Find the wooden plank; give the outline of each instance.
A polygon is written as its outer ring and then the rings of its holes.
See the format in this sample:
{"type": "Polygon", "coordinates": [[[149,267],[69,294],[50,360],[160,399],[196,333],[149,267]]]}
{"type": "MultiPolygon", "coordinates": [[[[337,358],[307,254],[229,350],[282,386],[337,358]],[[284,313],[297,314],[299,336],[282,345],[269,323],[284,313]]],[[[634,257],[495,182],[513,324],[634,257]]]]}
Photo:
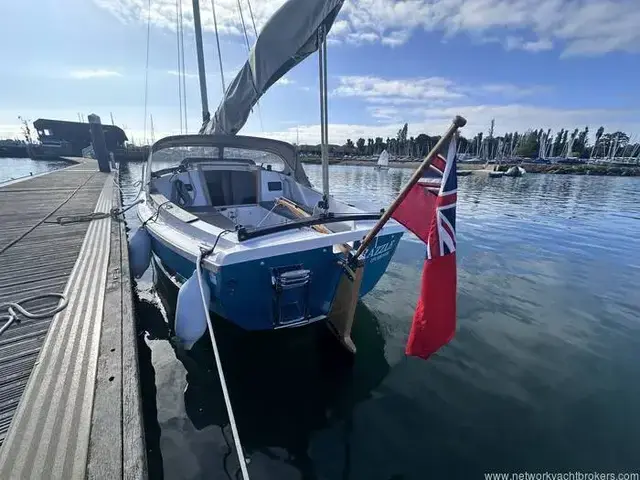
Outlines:
{"type": "MultiPolygon", "coordinates": [[[[53,318],[24,321],[8,329],[0,338],[0,478],[146,478],[146,462],[141,412],[134,317],[124,222],[108,219],[65,225],[47,222],[56,215],[78,215],[95,211],[106,212],[120,201],[118,190],[112,187],[113,176],[96,172],[94,163],[84,162],[79,165],[0,188],[0,246],[10,244],[0,255],[0,303],[47,291],[66,293],[70,306],[53,318]]],[[[53,306],[53,301],[41,300],[33,303],[32,312],[53,306]]]]}

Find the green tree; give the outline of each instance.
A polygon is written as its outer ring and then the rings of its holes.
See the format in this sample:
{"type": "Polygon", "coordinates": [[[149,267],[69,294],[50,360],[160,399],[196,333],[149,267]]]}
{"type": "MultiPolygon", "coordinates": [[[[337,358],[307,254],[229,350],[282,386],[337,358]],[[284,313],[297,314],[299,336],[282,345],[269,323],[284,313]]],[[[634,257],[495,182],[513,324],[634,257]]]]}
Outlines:
{"type": "Polygon", "coordinates": [[[574,145],[574,150],[578,155],[579,157],[584,158],[588,157],[587,147],[588,143],[588,137],[589,129],[587,125],[579,134],[577,139],[574,145]]]}
{"type": "Polygon", "coordinates": [[[575,142],[578,136],[579,130],[577,127],[572,133],[570,137],[570,140],[567,145],[567,156],[572,156],[575,150],[574,145],[575,147],[575,142]]]}
{"type": "Polygon", "coordinates": [[[554,140],[553,147],[552,156],[556,156],[561,154],[562,144],[562,139],[565,132],[564,129],[560,129],[560,130],[556,135],[556,136],[554,140]]]}
{"type": "Polygon", "coordinates": [[[356,143],[357,147],[357,150],[360,155],[364,155],[365,151],[364,149],[365,145],[365,139],[363,138],[359,138],[356,143]]]}
{"type": "Polygon", "coordinates": [[[523,138],[518,147],[517,154],[524,157],[534,157],[538,154],[539,150],[539,145],[538,132],[534,131],[530,131],[524,134],[523,138]]]}
{"type": "Polygon", "coordinates": [[[594,149],[595,151],[594,156],[597,157],[599,152],[602,151],[600,141],[604,133],[604,126],[600,126],[596,132],[595,136],[594,149]]]}
{"type": "Polygon", "coordinates": [[[403,127],[398,131],[397,135],[397,139],[399,143],[403,145],[406,141],[407,139],[408,125],[406,122],[403,127]]]}
{"type": "Polygon", "coordinates": [[[381,137],[376,137],[374,143],[374,153],[377,154],[381,153],[384,149],[384,145],[383,140],[381,137]]]}
{"type": "Polygon", "coordinates": [[[415,141],[417,150],[417,154],[420,156],[425,156],[430,148],[430,139],[426,134],[422,133],[416,137],[415,141]]]}
{"type": "Polygon", "coordinates": [[[23,135],[25,139],[25,142],[29,145],[33,142],[32,137],[31,130],[29,126],[29,120],[25,120],[22,116],[18,116],[18,118],[22,124],[21,129],[23,135]]]}
{"type": "Polygon", "coordinates": [[[403,127],[398,131],[397,136],[398,146],[399,150],[397,153],[402,155],[406,154],[407,139],[408,125],[406,122],[403,127]]]}
{"type": "Polygon", "coordinates": [[[367,141],[367,147],[366,149],[367,153],[365,154],[369,155],[373,155],[374,151],[374,141],[372,138],[368,138],[367,141]]]}

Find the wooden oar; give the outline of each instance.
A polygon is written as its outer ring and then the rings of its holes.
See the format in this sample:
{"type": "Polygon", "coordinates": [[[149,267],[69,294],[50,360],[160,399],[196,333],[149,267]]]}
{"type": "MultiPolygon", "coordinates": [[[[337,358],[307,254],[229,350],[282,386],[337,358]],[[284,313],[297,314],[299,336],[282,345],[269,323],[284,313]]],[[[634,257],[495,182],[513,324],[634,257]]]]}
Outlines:
{"type": "MultiPolygon", "coordinates": [[[[305,218],[310,216],[309,214],[294,202],[288,199],[280,197],[276,201],[276,203],[283,206],[288,209],[295,215],[300,218],[305,218]]],[[[333,233],[324,225],[318,224],[320,225],[314,225],[310,228],[312,228],[320,233],[328,234],[333,233]]]]}
{"type": "MultiPolygon", "coordinates": [[[[298,205],[294,202],[288,199],[281,197],[279,197],[276,201],[277,204],[283,206],[288,209],[295,215],[300,218],[310,217],[310,215],[298,205]]],[[[318,225],[314,225],[310,228],[312,228],[320,233],[327,234],[335,233],[329,229],[324,225],[320,224],[318,225]]],[[[340,250],[345,253],[349,253],[352,249],[350,245],[344,243],[339,245],[340,250]]]]}

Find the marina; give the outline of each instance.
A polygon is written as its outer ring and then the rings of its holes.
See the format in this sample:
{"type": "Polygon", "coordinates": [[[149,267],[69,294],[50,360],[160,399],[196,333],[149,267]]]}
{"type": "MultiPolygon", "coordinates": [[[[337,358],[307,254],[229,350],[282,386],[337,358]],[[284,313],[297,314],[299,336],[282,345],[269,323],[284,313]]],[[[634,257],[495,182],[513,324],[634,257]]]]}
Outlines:
{"type": "MultiPolygon", "coordinates": [[[[594,38],[586,6],[576,2],[568,24],[564,5],[548,5],[544,14],[554,18],[554,34],[486,6],[469,27],[467,0],[451,9],[447,2],[364,2],[360,0],[283,0],[264,2],[122,1],[76,2],[72,8],[12,4],[9,16],[30,18],[35,49],[14,45],[39,76],[18,63],[6,82],[24,102],[0,113],[16,117],[0,127],[12,139],[0,140],[0,480],[49,479],[391,480],[501,478],[639,480],[640,410],[640,297],[636,294],[640,278],[640,148],[637,115],[626,99],[624,76],[599,77],[617,57],[600,63],[591,41],[630,57],[635,51],[628,40],[614,42],[605,17],[594,38]],[[54,13],[73,23],[81,18],[94,38],[109,38],[109,49],[71,29],[52,29],[54,13]],[[580,37],[571,32],[576,19],[584,23],[580,37]]],[[[634,19],[631,4],[626,11],[614,0],[606,7],[612,17],[634,19]]],[[[530,17],[531,6],[515,0],[509,7],[530,17]]]]}
{"type": "MultiPolygon", "coordinates": [[[[318,324],[303,330],[278,331],[278,338],[229,328],[217,333],[239,430],[251,460],[249,472],[259,478],[353,478],[358,479],[423,478],[425,470],[435,477],[465,479],[488,471],[526,468],[533,472],[547,469],[634,470],[636,462],[637,427],[630,419],[639,416],[636,377],[640,374],[635,353],[640,346],[637,313],[640,309],[634,286],[639,274],[637,262],[628,262],[627,251],[640,251],[635,233],[640,215],[637,178],[529,174],[503,183],[480,176],[459,177],[459,331],[454,342],[429,362],[404,357],[404,348],[417,291],[424,250],[415,238],[406,233],[379,285],[358,304],[353,337],[358,349],[353,366],[345,371],[334,342],[318,324]]],[[[233,475],[238,467],[226,446],[231,438],[210,348],[202,342],[186,357],[174,348],[168,326],[175,310],[175,291],[167,288],[159,274],[149,270],[137,283],[138,307],[146,340],[140,349],[147,382],[146,410],[153,413],[147,443],[156,447],[149,462],[167,478],[197,478],[233,475]]],[[[355,205],[385,208],[410,176],[410,170],[393,168],[383,173],[360,166],[332,166],[333,195],[355,205]]],[[[140,165],[129,165],[121,172],[126,204],[136,197],[140,165]]],[[[313,164],[304,166],[312,185],[321,185],[321,168],[313,164]]],[[[132,230],[140,223],[132,209],[126,215],[132,230]]]]}
{"type": "MultiPolygon", "coordinates": [[[[636,179],[630,178],[563,176],[531,174],[508,183],[495,183],[479,175],[460,179],[460,331],[455,342],[430,362],[404,358],[404,343],[417,287],[422,248],[409,234],[401,241],[384,278],[358,307],[353,337],[360,349],[350,370],[337,360],[335,340],[322,329],[280,331],[280,340],[230,329],[220,330],[219,341],[239,428],[251,462],[250,471],[258,478],[342,477],[347,471],[352,478],[385,478],[400,473],[409,478],[420,478],[425,469],[450,478],[468,478],[469,474],[495,468],[549,468],[634,469],[637,434],[633,421],[640,394],[632,380],[639,374],[634,352],[639,348],[636,315],[640,308],[633,290],[639,267],[627,261],[625,251],[640,251],[634,232],[640,215],[636,179]],[[415,445],[429,446],[432,455],[416,455],[415,445]],[[603,245],[596,252],[588,246],[593,240],[603,245]],[[549,418],[563,418],[562,424],[550,422],[549,418]]],[[[196,478],[232,475],[238,466],[228,455],[229,428],[209,347],[202,342],[186,357],[173,346],[169,324],[176,302],[159,273],[150,269],[133,284],[138,336],[141,402],[146,419],[144,435],[150,478],[196,478]]],[[[387,206],[410,175],[410,170],[393,168],[382,172],[359,166],[336,166],[332,167],[333,195],[355,205],[387,206]]],[[[131,204],[139,192],[140,164],[130,164],[119,172],[124,204],[131,204]]],[[[105,183],[95,178],[82,195],[82,208],[71,202],[55,215],[86,213],[85,202],[96,202],[105,183]]],[[[313,186],[321,183],[321,168],[311,165],[304,167],[313,186]]],[[[12,185],[27,190],[30,183],[65,174],[61,171],[12,185]]],[[[132,232],[140,224],[134,208],[125,213],[132,232]]],[[[38,329],[26,319],[18,328],[38,329]]],[[[87,229],[86,222],[64,228],[87,229]]],[[[64,278],[58,281],[58,291],[64,291],[64,278]]],[[[7,346],[5,335],[0,340],[5,354],[7,346]]],[[[37,220],[55,208],[52,204],[37,220]]]]}

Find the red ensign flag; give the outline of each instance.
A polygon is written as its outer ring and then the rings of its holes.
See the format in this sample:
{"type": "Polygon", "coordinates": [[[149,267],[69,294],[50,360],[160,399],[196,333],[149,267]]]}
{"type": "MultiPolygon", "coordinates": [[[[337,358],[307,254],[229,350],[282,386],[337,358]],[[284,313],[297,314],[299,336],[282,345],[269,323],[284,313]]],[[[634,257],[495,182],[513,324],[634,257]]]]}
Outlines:
{"type": "Polygon", "coordinates": [[[426,359],[454,337],[456,325],[456,295],[457,281],[455,252],[456,248],[455,228],[457,191],[456,150],[456,142],[452,138],[446,159],[439,155],[434,160],[424,177],[412,189],[395,211],[392,216],[419,237],[427,246],[426,257],[423,267],[421,289],[406,349],[406,354],[426,359]]]}

